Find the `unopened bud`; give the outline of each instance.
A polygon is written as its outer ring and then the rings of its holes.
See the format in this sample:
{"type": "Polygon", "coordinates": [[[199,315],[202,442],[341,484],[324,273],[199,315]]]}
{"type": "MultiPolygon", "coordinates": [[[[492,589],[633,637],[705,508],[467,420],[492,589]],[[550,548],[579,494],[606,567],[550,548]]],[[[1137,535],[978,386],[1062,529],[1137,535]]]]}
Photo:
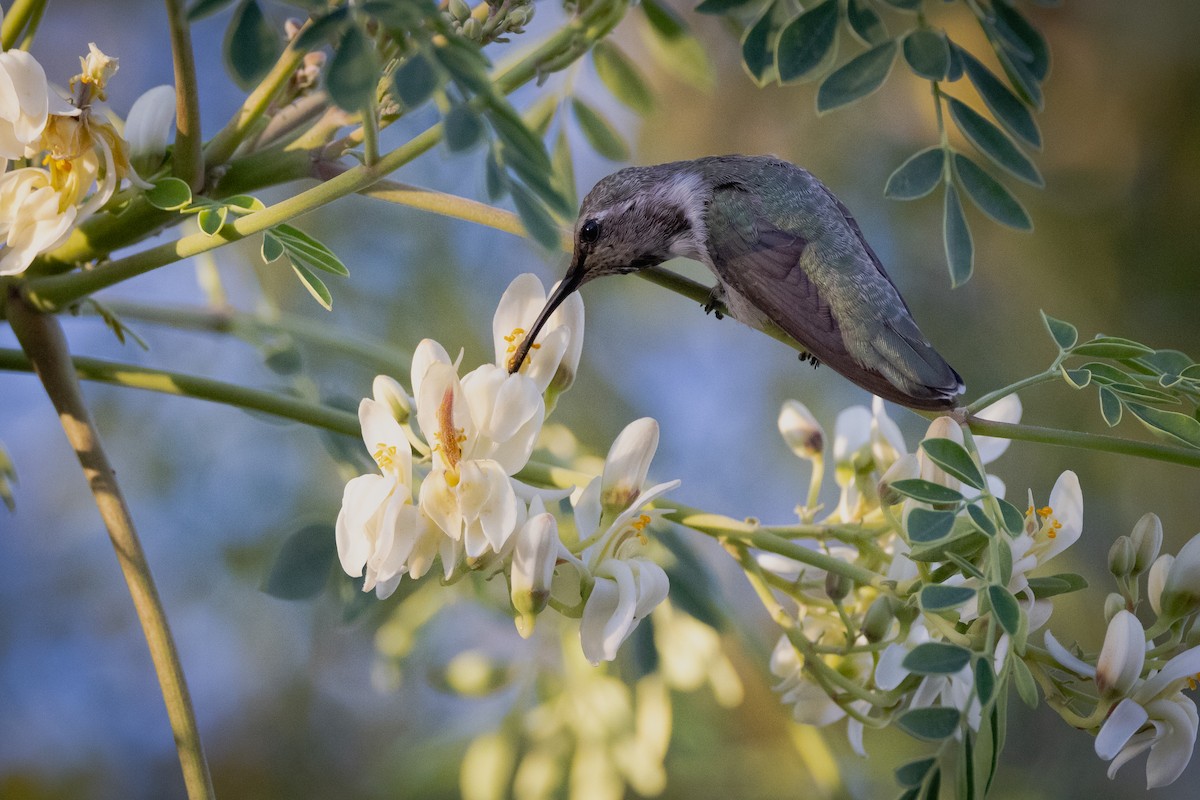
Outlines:
{"type": "Polygon", "coordinates": [[[373,399],[389,408],[394,418],[402,425],[408,421],[411,413],[411,404],[407,395],[397,381],[387,375],[378,375],[374,380],[372,386],[373,399]]]}
{"type": "Polygon", "coordinates": [[[824,431],[815,418],[803,404],[794,400],[786,400],[782,407],[778,419],[778,428],[785,442],[798,457],[808,460],[813,460],[822,457],[824,449],[824,431]]]}
{"type": "Polygon", "coordinates": [[[506,27],[510,30],[517,31],[527,23],[533,14],[533,6],[513,8],[505,17],[506,27]]]}
{"type": "Polygon", "coordinates": [[[827,572],[825,582],[825,594],[835,603],[839,603],[847,597],[853,589],[853,581],[845,576],[834,572],[827,572]]]}
{"type": "Polygon", "coordinates": [[[284,30],[286,38],[290,40],[294,38],[302,27],[302,21],[297,18],[289,17],[284,21],[284,30]]]}
{"type": "Polygon", "coordinates": [[[1160,519],[1153,513],[1147,513],[1136,523],[1130,536],[1136,551],[1136,558],[1132,574],[1137,575],[1148,569],[1158,556],[1163,538],[1163,531],[1160,519]]]}
{"type": "Polygon", "coordinates": [[[464,0],[449,0],[448,6],[448,10],[452,18],[461,23],[471,17],[471,10],[464,0]]]}
{"type": "Polygon", "coordinates": [[[1160,602],[1163,614],[1175,620],[1200,609],[1200,533],[1190,539],[1179,552],[1170,567],[1161,595],[1160,602]]]}
{"type": "Polygon", "coordinates": [[[1108,568],[1115,578],[1124,578],[1130,575],[1133,571],[1136,560],[1136,551],[1132,540],[1127,536],[1120,536],[1113,542],[1108,555],[1108,568]]]}
{"type": "Polygon", "coordinates": [[[868,642],[873,643],[883,640],[891,630],[892,623],[895,618],[894,603],[890,597],[880,595],[870,606],[864,616],[861,633],[868,642]]]}
{"type": "Polygon", "coordinates": [[[1127,610],[1127,605],[1126,600],[1122,594],[1113,592],[1107,595],[1104,605],[1104,615],[1107,622],[1111,622],[1118,612],[1127,610]]]}
{"type": "Polygon", "coordinates": [[[894,490],[891,485],[900,480],[912,479],[918,477],[920,470],[918,458],[915,454],[906,454],[892,463],[881,477],[877,485],[877,492],[881,505],[894,505],[904,501],[904,496],[894,490]]]}
{"type": "Polygon", "coordinates": [[[558,552],[559,542],[556,519],[550,513],[537,513],[529,519],[517,533],[510,576],[512,605],[517,613],[516,625],[519,633],[526,638],[532,634],[535,619],[548,603],[558,552]]]}
{"type": "Polygon", "coordinates": [[[1109,624],[1102,649],[1097,662],[1095,680],[1097,688],[1102,695],[1121,696],[1127,694],[1141,674],[1145,662],[1146,644],[1143,627],[1135,615],[1124,609],[1115,615],[1109,624]]]}
{"type": "Polygon", "coordinates": [[[482,37],[482,25],[478,19],[471,17],[462,22],[461,33],[465,38],[477,41],[482,37]]]}
{"type": "Polygon", "coordinates": [[[1163,554],[1156,559],[1151,566],[1147,576],[1147,597],[1155,614],[1162,614],[1161,598],[1168,574],[1175,557],[1170,554],[1163,554]]]}

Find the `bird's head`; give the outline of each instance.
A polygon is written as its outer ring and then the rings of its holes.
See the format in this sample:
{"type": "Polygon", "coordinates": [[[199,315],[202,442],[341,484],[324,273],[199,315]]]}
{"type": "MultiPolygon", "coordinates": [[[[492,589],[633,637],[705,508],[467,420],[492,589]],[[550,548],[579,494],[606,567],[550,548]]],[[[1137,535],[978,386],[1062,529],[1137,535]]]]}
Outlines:
{"type": "Polygon", "coordinates": [[[621,170],[599,181],[583,200],[574,231],[573,255],[567,273],[550,297],[509,364],[510,373],[518,369],[541,328],[558,305],[575,290],[592,279],[608,275],[633,273],[661,263],[677,255],[695,254],[701,246],[703,231],[703,211],[706,201],[701,176],[672,164],[650,167],[633,167],[621,170]]]}

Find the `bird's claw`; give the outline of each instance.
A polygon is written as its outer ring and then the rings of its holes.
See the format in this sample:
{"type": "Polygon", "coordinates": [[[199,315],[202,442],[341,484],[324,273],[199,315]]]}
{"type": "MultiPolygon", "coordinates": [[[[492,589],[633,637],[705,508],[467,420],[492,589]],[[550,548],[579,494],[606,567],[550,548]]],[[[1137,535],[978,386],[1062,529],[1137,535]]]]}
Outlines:
{"type": "Polygon", "coordinates": [[[799,359],[801,363],[810,362],[814,369],[820,366],[820,362],[816,356],[806,351],[801,351],[799,354],[799,359]]]}
{"type": "Polygon", "coordinates": [[[719,286],[713,288],[710,292],[708,300],[703,304],[703,308],[706,314],[714,314],[717,320],[723,319],[725,315],[721,309],[724,307],[724,294],[719,286]]]}

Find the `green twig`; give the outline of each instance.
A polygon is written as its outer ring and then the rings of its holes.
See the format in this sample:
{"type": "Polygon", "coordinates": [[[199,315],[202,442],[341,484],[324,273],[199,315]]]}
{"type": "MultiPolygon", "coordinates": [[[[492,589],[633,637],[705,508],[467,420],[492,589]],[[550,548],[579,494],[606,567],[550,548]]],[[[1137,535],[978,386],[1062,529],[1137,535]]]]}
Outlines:
{"type": "Polygon", "coordinates": [[[259,84],[247,97],[242,106],[215,137],[204,146],[204,159],[211,164],[222,164],[229,160],[238,147],[250,134],[274,101],[286,87],[292,75],[302,62],[304,53],[293,47],[294,40],[288,45],[268,73],[259,84]]]}
{"type": "Polygon", "coordinates": [[[13,292],[8,300],[8,318],[32,368],[36,372],[56,410],[65,433],[78,458],[107,529],[149,648],[177,747],[187,793],[192,800],[215,797],[185,677],[162,604],[128,508],[83,398],[59,321],[53,316],[36,313],[13,292]]]}
{"type": "Polygon", "coordinates": [[[1007,396],[1035,385],[1058,380],[1060,375],[1057,362],[1054,366],[1039,374],[1025,378],[1010,385],[994,391],[983,396],[970,404],[966,408],[967,413],[972,415],[978,413],[993,403],[1007,396]]]}
{"type": "Polygon", "coordinates": [[[1134,456],[1192,467],[1200,469],[1200,450],[1191,448],[1144,442],[1105,435],[1057,429],[1021,424],[998,422],[969,416],[967,422],[973,434],[1069,447],[1134,456]]]}
{"type": "Polygon", "coordinates": [[[14,0],[8,8],[0,25],[0,48],[7,50],[13,47],[28,28],[31,33],[41,16],[45,6],[48,0],[14,0]]]}
{"type": "Polygon", "coordinates": [[[176,133],[172,157],[172,168],[174,176],[186,182],[194,192],[200,192],[205,184],[203,155],[201,147],[201,124],[195,64],[188,20],[183,0],[166,0],[172,52],[176,93],[176,133]]]}

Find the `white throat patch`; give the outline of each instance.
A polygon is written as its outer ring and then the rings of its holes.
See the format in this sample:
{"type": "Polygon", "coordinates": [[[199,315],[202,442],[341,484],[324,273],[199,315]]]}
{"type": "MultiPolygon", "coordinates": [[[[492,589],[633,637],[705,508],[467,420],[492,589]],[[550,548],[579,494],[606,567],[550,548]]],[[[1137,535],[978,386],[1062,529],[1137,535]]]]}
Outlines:
{"type": "Polygon", "coordinates": [[[709,261],[706,245],[707,237],[707,229],[704,218],[704,212],[710,198],[701,176],[693,172],[682,172],[677,174],[655,187],[654,202],[680,208],[688,221],[690,229],[687,235],[679,238],[671,247],[671,254],[698,260],[707,265],[709,261]]]}

